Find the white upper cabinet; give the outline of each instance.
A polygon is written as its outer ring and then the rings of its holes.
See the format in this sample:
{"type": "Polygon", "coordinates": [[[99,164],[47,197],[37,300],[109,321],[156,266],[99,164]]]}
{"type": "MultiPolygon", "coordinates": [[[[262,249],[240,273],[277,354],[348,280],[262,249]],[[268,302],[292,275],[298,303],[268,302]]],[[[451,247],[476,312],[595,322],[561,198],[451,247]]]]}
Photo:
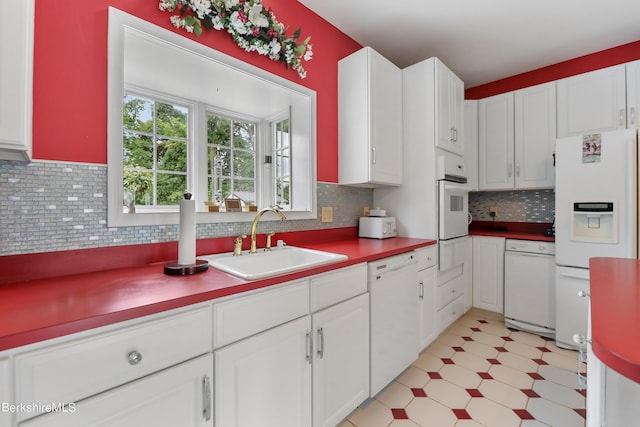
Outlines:
{"type": "Polygon", "coordinates": [[[33,41],[34,17],[34,0],[22,0],[16,2],[0,1],[0,159],[30,161],[31,157],[32,119],[33,41]]]}
{"type": "Polygon", "coordinates": [[[640,120],[639,116],[640,110],[640,60],[632,62],[626,64],[627,99],[627,128],[635,128],[640,127],[640,120]]]}
{"type": "Polygon", "coordinates": [[[464,155],[463,118],[464,83],[450,70],[440,60],[436,58],[435,63],[436,87],[436,121],[437,125],[436,146],[444,150],[460,155],[464,155]]]}
{"type": "Polygon", "coordinates": [[[547,188],[553,187],[555,180],[555,172],[553,164],[553,155],[556,131],[555,83],[551,82],[479,100],[479,167],[479,190],[493,190],[547,188]]]}
{"type": "Polygon", "coordinates": [[[556,136],[556,84],[552,82],[515,91],[514,96],[515,130],[515,188],[552,188],[555,183],[555,171],[553,161],[553,155],[556,136]]]}
{"type": "Polygon", "coordinates": [[[339,184],[371,187],[402,184],[402,73],[400,69],[368,46],[338,61],[338,78],[339,184]]]}
{"type": "Polygon", "coordinates": [[[513,174],[514,156],[514,101],[513,92],[502,94],[482,99],[479,102],[478,124],[479,132],[479,189],[484,190],[513,188],[515,183],[513,174]]]}
{"type": "Polygon", "coordinates": [[[557,138],[574,135],[579,135],[590,132],[600,132],[626,128],[626,84],[625,65],[623,64],[557,80],[557,138]]]}

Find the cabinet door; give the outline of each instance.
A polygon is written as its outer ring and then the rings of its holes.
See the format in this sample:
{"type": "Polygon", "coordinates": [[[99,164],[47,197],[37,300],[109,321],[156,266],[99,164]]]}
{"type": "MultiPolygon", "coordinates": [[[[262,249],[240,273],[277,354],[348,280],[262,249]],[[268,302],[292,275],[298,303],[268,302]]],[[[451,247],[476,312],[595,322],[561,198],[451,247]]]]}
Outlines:
{"type": "Polygon", "coordinates": [[[622,129],[626,127],[626,81],[625,65],[622,64],[563,79],[557,81],[557,138],[575,135],[580,135],[591,132],[600,132],[611,130],[622,129]]]}
{"type": "Polygon", "coordinates": [[[418,277],[419,313],[419,338],[420,342],[419,349],[420,351],[427,347],[437,336],[436,305],[436,285],[437,269],[435,266],[418,272],[418,277]]]}
{"type": "Polygon", "coordinates": [[[18,160],[29,161],[31,157],[32,99],[33,53],[34,8],[35,0],[22,0],[18,2],[0,1],[0,132],[0,159],[18,160]]]}
{"type": "Polygon", "coordinates": [[[436,78],[436,147],[461,155],[464,155],[463,119],[464,83],[440,61],[435,60],[436,78]]]}
{"type": "Polygon", "coordinates": [[[20,423],[20,427],[64,427],[113,426],[124,427],[157,426],[213,427],[213,417],[212,412],[213,400],[211,391],[213,374],[213,356],[209,354],[144,378],[68,406],[65,411],[49,413],[20,423]]]}
{"type": "Polygon", "coordinates": [[[338,61],[338,86],[339,180],[339,184],[373,187],[380,185],[399,185],[402,181],[402,71],[371,48],[366,47],[338,61]]]}
{"type": "Polygon", "coordinates": [[[504,287],[504,260],[505,238],[483,237],[473,236],[473,306],[479,308],[501,313],[503,312],[504,287]]]}
{"type": "Polygon", "coordinates": [[[515,188],[552,188],[555,182],[555,169],[553,163],[553,153],[556,136],[556,107],[555,84],[553,82],[515,91],[514,96],[515,128],[515,188]]]}
{"type": "Polygon", "coordinates": [[[370,179],[372,183],[391,184],[398,185],[402,183],[402,72],[392,63],[372,50],[371,55],[371,72],[370,123],[371,129],[370,133],[371,143],[370,179]]]}
{"type": "Polygon", "coordinates": [[[479,190],[502,189],[510,189],[514,187],[514,129],[513,116],[514,112],[513,93],[511,92],[479,100],[479,190]]]}
{"type": "Polygon", "coordinates": [[[632,62],[626,64],[627,104],[627,128],[635,128],[640,127],[640,116],[639,118],[640,110],[640,60],[632,62]]]}
{"type": "Polygon", "coordinates": [[[313,382],[313,427],[334,427],[360,404],[369,397],[369,294],[366,293],[321,311],[312,316],[314,339],[313,382]]]}
{"type": "Polygon", "coordinates": [[[215,425],[227,427],[298,427],[311,425],[311,356],[311,329],[310,316],[306,316],[215,351],[215,425]]]}

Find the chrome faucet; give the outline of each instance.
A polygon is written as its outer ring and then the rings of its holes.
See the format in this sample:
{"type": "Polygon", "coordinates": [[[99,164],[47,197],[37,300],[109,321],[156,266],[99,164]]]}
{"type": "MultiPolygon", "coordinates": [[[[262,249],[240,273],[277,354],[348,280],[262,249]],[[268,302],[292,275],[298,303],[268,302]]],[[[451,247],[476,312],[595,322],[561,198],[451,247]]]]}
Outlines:
{"type": "Polygon", "coordinates": [[[269,207],[263,209],[258,212],[253,221],[251,229],[251,242],[250,253],[256,253],[257,249],[256,248],[256,233],[257,225],[260,219],[265,212],[271,211],[279,215],[282,221],[286,221],[286,217],[278,208],[274,207],[269,207]]]}

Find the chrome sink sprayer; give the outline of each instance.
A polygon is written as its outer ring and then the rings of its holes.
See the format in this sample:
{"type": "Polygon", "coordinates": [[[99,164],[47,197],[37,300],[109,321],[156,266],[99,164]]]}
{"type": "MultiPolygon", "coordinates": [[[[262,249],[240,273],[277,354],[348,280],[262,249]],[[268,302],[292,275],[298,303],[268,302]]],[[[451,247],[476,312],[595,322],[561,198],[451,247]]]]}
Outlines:
{"type": "Polygon", "coordinates": [[[274,207],[270,207],[262,209],[258,212],[253,221],[251,229],[251,242],[250,253],[256,253],[257,249],[256,248],[256,233],[257,225],[260,219],[265,212],[271,211],[279,215],[282,221],[286,221],[286,216],[278,208],[274,207]]]}

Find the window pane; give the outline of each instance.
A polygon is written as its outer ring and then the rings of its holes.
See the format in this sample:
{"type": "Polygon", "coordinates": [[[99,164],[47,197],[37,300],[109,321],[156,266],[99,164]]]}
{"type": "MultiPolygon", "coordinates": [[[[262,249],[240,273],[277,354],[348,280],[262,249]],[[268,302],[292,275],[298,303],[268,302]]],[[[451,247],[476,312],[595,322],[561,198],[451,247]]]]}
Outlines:
{"type": "Polygon", "coordinates": [[[125,131],[123,137],[123,165],[127,168],[141,168],[150,170],[153,169],[153,148],[152,137],[125,131]]]}
{"type": "Polygon", "coordinates": [[[129,207],[132,201],[137,205],[153,205],[153,173],[134,170],[125,170],[123,174],[124,204],[129,207]]]}
{"type": "Polygon", "coordinates": [[[230,119],[218,116],[212,114],[208,114],[207,122],[208,130],[207,135],[208,143],[227,147],[231,146],[230,135],[231,123],[230,119]]]}
{"type": "Polygon", "coordinates": [[[238,149],[255,150],[255,126],[251,123],[235,121],[234,124],[234,147],[238,149]]]}
{"type": "Polygon", "coordinates": [[[240,180],[236,179],[234,182],[234,194],[235,194],[246,202],[254,203],[256,201],[255,188],[255,184],[253,180],[240,180]]]}
{"type": "Polygon", "coordinates": [[[289,199],[290,191],[290,184],[288,179],[276,179],[276,204],[283,206],[286,206],[290,204],[290,197],[289,199]]]}
{"type": "Polygon", "coordinates": [[[153,101],[133,95],[125,94],[124,98],[123,113],[123,123],[124,129],[148,132],[153,132],[153,117],[154,105],[153,101]]]}
{"type": "Polygon", "coordinates": [[[255,170],[254,154],[251,152],[240,151],[236,151],[234,159],[234,177],[250,178],[254,178],[255,174],[255,170]]]}
{"type": "Polygon", "coordinates": [[[157,165],[158,170],[183,172],[187,172],[187,146],[185,142],[173,140],[164,140],[160,139],[156,141],[157,165]]]}
{"type": "Polygon", "coordinates": [[[187,108],[179,106],[157,102],[156,109],[157,107],[157,133],[162,136],[187,138],[187,108]]]}
{"type": "Polygon", "coordinates": [[[186,188],[186,175],[181,175],[163,174],[159,173],[157,176],[157,205],[176,205],[183,199],[186,188]]]}

